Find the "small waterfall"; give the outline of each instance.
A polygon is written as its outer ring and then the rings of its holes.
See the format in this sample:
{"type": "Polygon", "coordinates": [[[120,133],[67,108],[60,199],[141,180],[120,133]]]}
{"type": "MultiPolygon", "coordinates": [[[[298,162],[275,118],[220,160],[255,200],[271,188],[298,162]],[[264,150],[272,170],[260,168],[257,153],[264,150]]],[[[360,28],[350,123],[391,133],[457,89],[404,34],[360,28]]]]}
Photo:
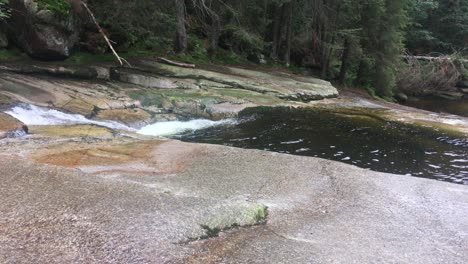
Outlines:
{"type": "Polygon", "coordinates": [[[62,125],[85,124],[89,124],[101,126],[113,129],[123,130],[130,131],[134,131],[136,130],[123,124],[113,121],[97,121],[88,119],[82,115],[74,114],[69,114],[61,112],[56,110],[44,108],[28,104],[22,104],[12,108],[11,110],[4,112],[10,115],[27,125],[62,125]]]}
{"type": "Polygon", "coordinates": [[[69,114],[54,110],[27,104],[21,104],[5,112],[27,125],[64,125],[85,124],[89,124],[120,130],[135,132],[139,134],[151,136],[168,136],[207,128],[216,126],[236,123],[235,119],[229,119],[218,121],[214,121],[203,119],[199,119],[187,121],[174,121],[160,122],[143,127],[139,130],[114,121],[97,121],[89,119],[81,115],[75,114],[69,114]]]}
{"type": "Polygon", "coordinates": [[[181,134],[185,132],[194,131],[222,125],[229,125],[236,124],[236,121],[232,119],[228,119],[219,121],[214,121],[203,119],[184,121],[177,121],[159,122],[142,128],[136,132],[143,135],[156,136],[167,136],[181,134]]]}

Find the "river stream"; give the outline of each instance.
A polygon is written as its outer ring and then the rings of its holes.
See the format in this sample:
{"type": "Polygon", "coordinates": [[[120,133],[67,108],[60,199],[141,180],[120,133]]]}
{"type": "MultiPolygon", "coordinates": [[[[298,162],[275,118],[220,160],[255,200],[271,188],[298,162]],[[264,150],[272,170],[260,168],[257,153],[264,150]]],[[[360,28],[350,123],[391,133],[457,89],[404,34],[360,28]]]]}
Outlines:
{"type": "Polygon", "coordinates": [[[432,129],[419,128],[383,121],[363,115],[345,115],[328,111],[284,110],[279,109],[257,114],[245,115],[242,121],[236,125],[224,126],[217,126],[181,134],[173,137],[184,141],[193,142],[211,143],[244,148],[258,149],[298,155],[317,157],[338,161],[377,171],[434,179],[461,184],[468,184],[468,139],[452,137],[443,133],[436,132],[432,129]]]}
{"type": "Polygon", "coordinates": [[[94,121],[80,115],[68,114],[56,110],[23,104],[15,107],[6,112],[28,125],[61,125],[88,124],[107,127],[120,131],[125,130],[145,135],[170,137],[189,142],[211,143],[244,148],[264,150],[290,154],[317,157],[338,161],[377,171],[427,178],[468,185],[468,139],[445,134],[432,128],[417,127],[385,121],[364,111],[351,113],[327,110],[294,110],[285,108],[263,109],[251,109],[243,113],[238,120],[230,119],[218,121],[199,120],[160,122],[138,129],[129,127],[113,121],[94,121]]]}

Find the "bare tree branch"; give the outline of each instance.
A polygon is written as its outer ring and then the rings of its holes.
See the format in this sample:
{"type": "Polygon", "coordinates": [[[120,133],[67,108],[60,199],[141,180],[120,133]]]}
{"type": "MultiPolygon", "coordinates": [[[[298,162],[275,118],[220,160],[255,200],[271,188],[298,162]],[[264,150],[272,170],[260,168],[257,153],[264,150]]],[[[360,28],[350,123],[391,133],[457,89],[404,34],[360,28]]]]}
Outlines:
{"type": "Polygon", "coordinates": [[[113,47],[111,42],[107,36],[106,35],[102,28],[101,28],[94,15],[85,2],[81,1],[81,4],[86,10],[92,19],[98,30],[102,36],[105,40],[112,52],[119,62],[121,66],[125,66],[123,65],[125,64],[131,67],[130,63],[123,58],[118,55],[118,54],[113,47]]]}

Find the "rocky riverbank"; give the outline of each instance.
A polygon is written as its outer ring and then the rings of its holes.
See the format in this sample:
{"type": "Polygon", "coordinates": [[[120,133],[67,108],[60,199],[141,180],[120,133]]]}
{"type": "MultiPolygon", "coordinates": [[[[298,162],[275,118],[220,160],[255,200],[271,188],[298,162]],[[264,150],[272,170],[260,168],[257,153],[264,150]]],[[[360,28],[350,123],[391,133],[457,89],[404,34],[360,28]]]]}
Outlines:
{"type": "MultiPolygon", "coordinates": [[[[182,143],[89,124],[36,126],[25,127],[22,123],[5,114],[0,115],[0,149],[0,260],[7,263],[54,262],[81,263],[277,263],[289,262],[304,263],[394,262],[408,263],[463,263],[468,257],[468,222],[465,217],[468,212],[468,191],[465,186],[403,176],[379,173],[327,160],[211,145],[182,143]],[[29,136],[17,137],[15,131],[29,132],[29,136]]],[[[218,119],[237,116],[240,111],[255,106],[317,107],[331,109],[346,115],[360,115],[440,129],[463,136],[468,134],[468,118],[437,114],[376,101],[345,90],[337,99],[337,91],[328,82],[281,72],[262,72],[233,68],[208,66],[194,70],[177,68],[150,61],[140,61],[131,69],[112,68],[106,65],[85,66],[80,72],[72,66],[51,64],[29,65],[3,65],[0,77],[0,110],[5,111],[18,104],[26,103],[82,115],[94,121],[111,120],[137,128],[156,121],[200,117],[218,119]],[[83,72],[92,72],[87,78],[83,72]]]]}
{"type": "MultiPolygon", "coordinates": [[[[258,151],[161,140],[137,140],[91,132],[86,135],[66,139],[69,131],[59,139],[54,128],[26,139],[7,139],[0,143],[1,159],[0,210],[1,236],[0,259],[7,263],[49,262],[88,263],[116,262],[147,263],[276,263],[293,261],[299,263],[346,263],[350,260],[360,262],[463,263],[467,256],[467,233],[468,223],[465,216],[468,211],[466,187],[416,178],[378,173],[330,161],[258,151]]],[[[92,127],[76,127],[81,131],[93,131],[92,127]]]]}

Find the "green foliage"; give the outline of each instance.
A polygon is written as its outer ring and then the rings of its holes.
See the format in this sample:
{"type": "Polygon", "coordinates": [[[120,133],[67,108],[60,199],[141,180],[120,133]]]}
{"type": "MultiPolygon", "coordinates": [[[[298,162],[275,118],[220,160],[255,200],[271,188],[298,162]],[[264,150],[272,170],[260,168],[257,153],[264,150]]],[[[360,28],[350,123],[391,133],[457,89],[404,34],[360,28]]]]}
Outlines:
{"type": "Polygon", "coordinates": [[[188,46],[186,53],[169,56],[174,59],[189,63],[199,64],[204,63],[209,63],[211,60],[208,54],[208,51],[206,47],[207,45],[204,40],[200,38],[196,35],[192,33],[189,37],[188,46]]]}
{"type": "Polygon", "coordinates": [[[222,230],[220,230],[222,229],[218,227],[210,228],[209,226],[205,225],[201,225],[201,226],[206,232],[206,236],[209,238],[213,237],[217,237],[222,230]]]}
{"type": "MultiPolygon", "coordinates": [[[[185,23],[188,34],[188,48],[184,54],[173,54],[177,18],[173,0],[142,0],[136,1],[114,0],[89,0],[88,3],[102,26],[115,43],[115,47],[124,58],[145,57],[158,55],[190,63],[251,64],[247,59],[253,55],[265,54],[268,61],[273,61],[273,66],[284,66],[286,62],[292,61],[291,69],[298,72],[305,72],[300,67],[308,67],[308,72],[319,72],[322,78],[333,80],[339,76],[340,81],[349,84],[353,83],[372,91],[377,97],[390,98],[395,88],[396,69],[400,66],[400,56],[405,47],[414,53],[443,52],[463,49],[468,43],[468,0],[447,1],[443,0],[367,0],[363,1],[349,0],[211,0],[202,5],[201,0],[185,1],[186,19],[185,23]]],[[[40,8],[50,10],[58,16],[68,16],[71,8],[68,0],[36,0],[40,8]]],[[[68,61],[75,63],[86,63],[100,61],[113,61],[112,54],[90,55],[75,53],[68,61]]],[[[0,0],[0,6],[6,6],[7,0],[0,0]]],[[[0,7],[0,19],[5,16],[0,7]]]]}
{"type": "Polygon", "coordinates": [[[48,10],[58,17],[63,18],[65,18],[70,15],[72,8],[71,4],[68,1],[64,0],[36,0],[40,9],[48,10]]]}
{"type": "Polygon", "coordinates": [[[253,64],[246,57],[229,50],[220,50],[218,52],[213,60],[213,62],[220,64],[235,65],[244,65],[253,64]]]}
{"type": "Polygon", "coordinates": [[[10,10],[8,6],[9,0],[0,0],[0,21],[1,21],[9,17],[10,15],[10,10]]]}
{"type": "Polygon", "coordinates": [[[129,42],[124,44],[141,46],[145,43],[145,46],[153,46],[151,49],[155,47],[158,41],[169,39],[173,39],[175,35],[175,19],[174,14],[173,1],[167,1],[141,0],[137,1],[111,0],[95,0],[88,3],[103,27],[111,32],[126,33],[125,39],[129,42]],[[157,40],[152,43],[151,40],[157,40]]]}
{"type": "Polygon", "coordinates": [[[231,49],[239,53],[246,54],[257,53],[262,51],[264,44],[260,37],[256,35],[249,32],[244,28],[232,25],[228,25],[221,34],[220,39],[220,45],[227,49],[231,49]]]}
{"type": "Polygon", "coordinates": [[[256,223],[261,224],[266,222],[267,213],[267,208],[265,207],[260,207],[262,208],[258,208],[255,214],[255,219],[256,223]]]}
{"type": "Polygon", "coordinates": [[[19,50],[15,49],[0,49],[0,61],[13,60],[15,60],[20,58],[25,55],[20,52],[19,50]]]}
{"type": "Polygon", "coordinates": [[[361,62],[360,76],[358,78],[361,85],[367,83],[370,79],[377,95],[383,98],[392,98],[395,87],[395,70],[399,62],[399,57],[403,49],[403,30],[407,22],[406,10],[407,6],[406,0],[376,0],[367,2],[364,6],[362,17],[363,34],[362,43],[363,51],[366,56],[366,61],[361,62]]]}
{"type": "Polygon", "coordinates": [[[468,44],[466,36],[468,35],[468,0],[446,1],[448,0],[429,0],[425,1],[410,1],[410,11],[411,22],[406,34],[407,41],[406,42],[407,48],[413,53],[422,54],[438,52],[443,53],[450,53],[463,50],[468,44]]]}

